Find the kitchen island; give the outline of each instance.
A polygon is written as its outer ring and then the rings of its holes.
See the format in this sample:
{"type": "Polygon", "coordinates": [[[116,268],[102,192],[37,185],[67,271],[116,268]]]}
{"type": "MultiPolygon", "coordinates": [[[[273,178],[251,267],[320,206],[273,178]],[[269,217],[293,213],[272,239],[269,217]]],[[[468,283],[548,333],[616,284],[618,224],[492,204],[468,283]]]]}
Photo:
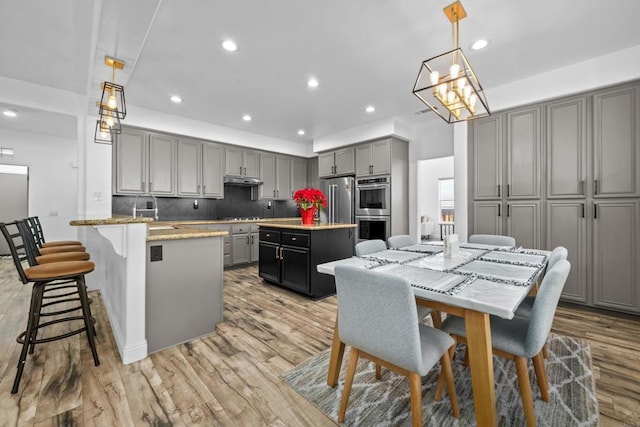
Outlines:
{"type": "Polygon", "coordinates": [[[96,266],[95,271],[87,276],[87,283],[90,289],[99,289],[122,360],[126,364],[145,358],[150,353],[215,332],[215,324],[222,320],[223,248],[223,238],[229,233],[225,231],[202,229],[183,229],[169,224],[155,223],[149,218],[133,218],[129,217],[70,221],[71,226],[83,226],[83,240],[96,266]]]}
{"type": "Polygon", "coordinates": [[[259,275],[267,282],[282,286],[316,299],[335,294],[335,283],[332,277],[317,272],[316,266],[323,263],[353,256],[355,241],[355,224],[324,224],[304,225],[298,220],[275,222],[259,222],[259,275]]]}

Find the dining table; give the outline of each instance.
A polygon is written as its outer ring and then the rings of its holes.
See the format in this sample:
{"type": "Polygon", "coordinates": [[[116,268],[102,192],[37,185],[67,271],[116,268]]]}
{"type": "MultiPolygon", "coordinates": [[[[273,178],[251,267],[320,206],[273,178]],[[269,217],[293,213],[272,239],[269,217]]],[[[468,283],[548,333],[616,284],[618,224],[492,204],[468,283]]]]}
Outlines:
{"type": "MultiPolygon", "coordinates": [[[[512,319],[519,305],[532,290],[546,267],[549,251],[466,243],[461,244],[455,257],[446,256],[442,242],[434,241],[372,253],[364,256],[348,258],[317,265],[317,272],[335,276],[335,267],[339,265],[350,265],[378,272],[406,278],[410,283],[418,305],[429,307],[435,311],[464,318],[467,336],[468,355],[476,420],[477,426],[495,426],[497,422],[490,322],[490,316],[512,319]]],[[[327,380],[328,386],[333,387],[337,385],[345,347],[339,336],[337,313],[336,315],[327,380]]],[[[439,327],[439,316],[434,318],[434,326],[439,327]]]]}

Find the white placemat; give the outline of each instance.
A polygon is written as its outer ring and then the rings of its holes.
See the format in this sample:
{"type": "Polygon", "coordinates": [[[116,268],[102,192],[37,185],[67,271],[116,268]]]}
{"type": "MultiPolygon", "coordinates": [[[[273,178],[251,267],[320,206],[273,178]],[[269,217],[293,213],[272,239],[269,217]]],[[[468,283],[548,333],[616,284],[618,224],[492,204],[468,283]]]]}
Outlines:
{"type": "Polygon", "coordinates": [[[480,278],[512,284],[517,284],[522,286],[530,284],[537,276],[539,272],[540,268],[500,263],[479,260],[475,260],[454,269],[456,272],[476,275],[480,278]]]}
{"type": "Polygon", "coordinates": [[[382,272],[396,276],[402,277],[409,281],[412,286],[431,291],[443,293],[447,293],[455,292],[455,288],[467,281],[468,277],[461,275],[419,268],[406,265],[394,264],[386,264],[372,269],[375,271],[382,272]]]}
{"type": "Polygon", "coordinates": [[[426,256],[420,253],[410,252],[395,250],[386,250],[362,256],[364,258],[377,261],[384,263],[403,263],[411,261],[426,256]]]}
{"type": "Polygon", "coordinates": [[[480,257],[481,260],[512,264],[536,267],[543,265],[546,259],[545,255],[530,254],[510,251],[504,251],[496,250],[487,253],[480,257]]]}

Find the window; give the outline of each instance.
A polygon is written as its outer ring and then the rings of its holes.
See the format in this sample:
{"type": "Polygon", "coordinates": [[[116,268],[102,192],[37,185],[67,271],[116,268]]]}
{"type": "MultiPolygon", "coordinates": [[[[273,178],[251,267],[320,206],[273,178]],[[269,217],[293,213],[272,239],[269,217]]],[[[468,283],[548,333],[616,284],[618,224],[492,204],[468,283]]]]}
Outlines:
{"type": "Polygon", "coordinates": [[[438,181],[438,193],[439,215],[439,222],[445,222],[450,223],[454,222],[454,178],[440,178],[438,181]]]}

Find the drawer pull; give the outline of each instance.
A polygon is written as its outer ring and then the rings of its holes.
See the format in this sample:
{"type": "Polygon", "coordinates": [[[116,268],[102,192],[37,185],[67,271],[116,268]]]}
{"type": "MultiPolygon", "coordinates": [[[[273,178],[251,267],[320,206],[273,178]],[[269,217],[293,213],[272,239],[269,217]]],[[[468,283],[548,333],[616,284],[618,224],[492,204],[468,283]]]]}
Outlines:
{"type": "Polygon", "coordinates": [[[271,237],[271,235],[270,234],[266,234],[266,237],[271,237]]]}
{"type": "Polygon", "coordinates": [[[298,239],[296,237],[292,237],[292,241],[296,241],[298,239]]]}

